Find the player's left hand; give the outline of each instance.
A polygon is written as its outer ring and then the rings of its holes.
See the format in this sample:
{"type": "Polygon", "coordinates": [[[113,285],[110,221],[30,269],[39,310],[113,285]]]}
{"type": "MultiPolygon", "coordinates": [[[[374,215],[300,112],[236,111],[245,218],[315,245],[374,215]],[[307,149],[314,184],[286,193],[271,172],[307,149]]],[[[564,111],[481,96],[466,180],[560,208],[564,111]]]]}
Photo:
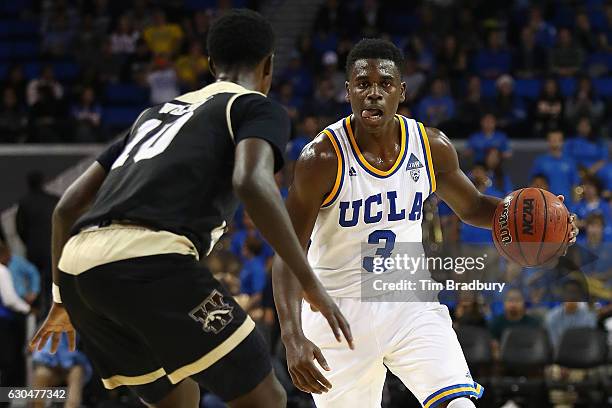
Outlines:
{"type": "MultiPolygon", "coordinates": [[[[571,225],[571,228],[568,234],[568,247],[576,243],[577,237],[579,233],[579,229],[576,223],[576,215],[575,213],[571,213],[568,221],[571,225]]],[[[564,197],[565,196],[561,195],[556,196],[563,202],[564,202],[564,197]]]]}
{"type": "Polygon", "coordinates": [[[41,351],[44,347],[51,336],[51,354],[55,353],[58,348],[62,333],[66,332],[68,339],[70,351],[74,351],[76,347],[76,332],[70,320],[68,313],[62,304],[58,303],[53,303],[47,317],[32,339],[29,345],[29,349],[32,353],[35,349],[41,351]]]}

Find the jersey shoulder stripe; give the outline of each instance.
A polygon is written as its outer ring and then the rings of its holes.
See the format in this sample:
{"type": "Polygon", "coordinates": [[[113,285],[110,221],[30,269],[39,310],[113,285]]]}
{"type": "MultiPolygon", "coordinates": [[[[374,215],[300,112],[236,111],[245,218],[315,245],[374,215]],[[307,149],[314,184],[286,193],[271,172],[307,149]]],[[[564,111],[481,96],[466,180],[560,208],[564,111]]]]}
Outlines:
{"type": "Polygon", "coordinates": [[[340,141],[334,131],[330,128],[326,128],[322,133],[326,135],[329,139],[333,147],[337,157],[337,170],[336,179],[333,188],[324,200],[321,207],[324,208],[331,206],[335,201],[339,195],[341,190],[344,178],[345,168],[344,158],[340,141]]]}
{"type": "Polygon", "coordinates": [[[423,155],[426,159],[426,164],[425,166],[429,181],[429,194],[435,193],[436,189],[436,182],[434,169],[430,146],[428,137],[425,129],[422,123],[418,122],[418,128],[419,134],[421,141],[421,147],[423,151],[423,155]]]}

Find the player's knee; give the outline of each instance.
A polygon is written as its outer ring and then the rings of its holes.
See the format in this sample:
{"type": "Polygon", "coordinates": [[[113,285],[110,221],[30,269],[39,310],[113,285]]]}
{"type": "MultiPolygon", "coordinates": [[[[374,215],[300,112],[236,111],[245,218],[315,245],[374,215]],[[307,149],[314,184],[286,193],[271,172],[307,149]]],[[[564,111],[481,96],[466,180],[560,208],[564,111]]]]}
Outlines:
{"type": "Polygon", "coordinates": [[[270,388],[270,395],[269,393],[270,398],[267,403],[266,407],[270,406],[271,407],[285,408],[287,404],[287,396],[285,390],[274,375],[270,388]]]}
{"type": "Polygon", "coordinates": [[[448,405],[445,406],[448,408],[475,408],[475,407],[474,403],[468,398],[462,397],[461,398],[457,398],[450,401],[449,401],[448,405]]]}

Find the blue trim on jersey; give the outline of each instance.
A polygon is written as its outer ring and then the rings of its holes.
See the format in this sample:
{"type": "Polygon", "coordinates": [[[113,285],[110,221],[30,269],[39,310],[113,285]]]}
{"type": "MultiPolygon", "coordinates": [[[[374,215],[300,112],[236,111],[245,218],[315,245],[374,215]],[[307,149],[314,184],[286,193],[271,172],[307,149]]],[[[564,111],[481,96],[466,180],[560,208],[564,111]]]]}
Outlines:
{"type": "MultiPolygon", "coordinates": [[[[342,124],[351,150],[355,159],[363,170],[374,177],[382,179],[387,178],[395,174],[402,166],[406,156],[409,149],[409,131],[407,126],[407,122],[404,117],[400,115],[395,115],[401,118],[404,122],[405,134],[400,135],[405,138],[405,147],[403,155],[396,169],[391,174],[383,176],[374,173],[367,168],[362,162],[359,158],[358,154],[355,150],[350,140],[349,132],[346,126],[346,118],[342,120],[342,124]]],[[[400,126],[400,133],[402,133],[401,130],[401,123],[400,126]]],[[[402,142],[400,139],[400,144],[402,142]]]]}
{"type": "Polygon", "coordinates": [[[421,128],[417,122],[417,129],[419,133],[421,143],[421,147],[423,155],[426,170],[428,178],[429,186],[429,195],[431,195],[432,191],[432,186],[430,170],[428,161],[427,157],[427,153],[425,147],[425,143],[424,138],[421,132],[421,128]]]}
{"type": "Polygon", "coordinates": [[[484,387],[475,382],[471,384],[458,384],[446,387],[439,390],[432,394],[423,401],[422,406],[429,408],[435,408],[445,401],[459,397],[466,396],[470,397],[474,397],[478,399],[482,396],[484,392],[484,387]],[[440,398],[432,403],[428,403],[437,396],[446,392],[454,390],[452,389],[457,389],[457,392],[451,392],[443,397],[440,398]],[[465,388],[471,388],[471,390],[465,390],[465,388]]]}
{"type": "Polygon", "coordinates": [[[345,171],[346,167],[344,155],[341,143],[340,143],[339,139],[335,133],[331,128],[325,128],[330,132],[336,143],[340,153],[340,157],[339,158],[341,162],[341,175],[340,184],[332,199],[326,204],[320,207],[322,208],[326,208],[332,205],[336,200],[340,194],[342,189],[345,175],[345,171]]]}

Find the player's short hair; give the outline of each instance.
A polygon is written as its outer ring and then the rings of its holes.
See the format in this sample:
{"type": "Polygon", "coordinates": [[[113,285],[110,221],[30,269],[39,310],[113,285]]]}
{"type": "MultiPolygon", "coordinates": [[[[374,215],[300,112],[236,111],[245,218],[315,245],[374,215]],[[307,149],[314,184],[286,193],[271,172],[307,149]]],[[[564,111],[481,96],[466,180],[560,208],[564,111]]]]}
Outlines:
{"type": "Polygon", "coordinates": [[[404,59],[401,51],[391,42],[386,40],[373,38],[368,38],[360,41],[352,48],[347,57],[346,67],[346,73],[348,77],[351,71],[354,66],[356,61],[362,59],[383,59],[393,61],[401,74],[404,59]]]}
{"type": "Polygon", "coordinates": [[[224,68],[252,68],[273,52],[275,43],[275,36],[271,24],[257,12],[246,9],[237,9],[229,11],[216,20],[211,27],[207,39],[207,46],[209,55],[216,66],[224,68]]]}

